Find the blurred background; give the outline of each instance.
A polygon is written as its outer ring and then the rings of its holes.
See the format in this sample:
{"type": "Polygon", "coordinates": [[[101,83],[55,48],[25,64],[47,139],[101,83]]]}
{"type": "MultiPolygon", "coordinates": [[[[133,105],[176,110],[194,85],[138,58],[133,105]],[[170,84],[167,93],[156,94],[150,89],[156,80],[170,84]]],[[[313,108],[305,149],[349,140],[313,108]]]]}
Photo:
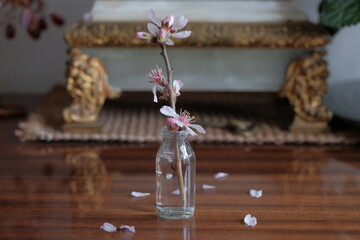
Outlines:
{"type": "MultiPolygon", "coordinates": [[[[61,27],[53,26],[49,27],[42,35],[40,39],[36,40],[31,39],[24,28],[17,26],[16,31],[16,37],[11,40],[6,39],[5,34],[5,26],[1,24],[0,29],[0,94],[23,93],[32,94],[45,93],[51,89],[56,83],[66,83],[65,73],[66,67],[65,62],[70,58],[67,54],[67,47],[63,39],[63,35],[66,28],[75,22],[81,20],[84,14],[90,11],[93,4],[93,0],[46,0],[46,11],[59,13],[65,20],[65,25],[61,27]]],[[[356,80],[360,81],[360,68],[358,58],[360,55],[359,41],[360,37],[360,25],[341,29],[334,37],[326,49],[328,53],[326,57],[328,61],[331,74],[328,81],[330,86],[339,82],[351,80],[356,80]]],[[[304,13],[308,15],[310,21],[317,23],[319,18],[318,7],[320,0],[296,0],[294,1],[304,13]]],[[[132,81],[133,86],[125,85],[130,89],[144,89],[148,90],[148,86],[142,81],[132,81]]],[[[218,84],[221,89],[221,80],[211,84],[215,89],[218,84]]],[[[148,70],[144,69],[144,76],[148,70]]],[[[122,90],[127,90],[126,87],[122,90]]]]}

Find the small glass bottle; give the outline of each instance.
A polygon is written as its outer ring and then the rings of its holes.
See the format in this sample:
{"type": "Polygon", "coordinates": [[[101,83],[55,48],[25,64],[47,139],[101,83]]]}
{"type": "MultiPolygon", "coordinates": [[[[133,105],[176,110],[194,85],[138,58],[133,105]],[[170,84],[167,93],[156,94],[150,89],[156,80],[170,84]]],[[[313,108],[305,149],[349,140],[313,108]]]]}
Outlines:
{"type": "Polygon", "coordinates": [[[178,131],[170,131],[167,127],[163,127],[161,130],[163,141],[157,153],[156,160],[156,205],[158,216],[168,219],[183,219],[192,217],[195,211],[196,191],[196,161],[195,154],[188,140],[188,133],[186,130],[178,131]]]}

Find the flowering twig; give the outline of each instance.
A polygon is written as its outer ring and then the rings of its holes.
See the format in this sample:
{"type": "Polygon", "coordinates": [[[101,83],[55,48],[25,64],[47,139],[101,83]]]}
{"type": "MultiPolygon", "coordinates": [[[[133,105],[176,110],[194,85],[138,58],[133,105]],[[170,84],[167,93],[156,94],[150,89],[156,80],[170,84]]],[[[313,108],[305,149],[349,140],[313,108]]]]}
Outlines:
{"type": "MultiPolygon", "coordinates": [[[[171,67],[167,53],[166,49],[166,45],[160,43],[161,50],[161,54],[163,57],[167,71],[167,76],[169,89],[170,105],[173,110],[176,111],[176,105],[175,107],[176,101],[176,97],[174,97],[173,86],[173,81],[172,76],[173,70],[171,67]]],[[[176,142],[176,150],[177,168],[177,172],[179,184],[180,196],[181,200],[184,200],[185,197],[184,184],[182,172],[182,165],[181,160],[179,156],[178,142],[176,142]]]]}
{"type": "MultiPolygon", "coordinates": [[[[180,90],[183,85],[182,81],[178,80],[173,80],[172,73],[173,75],[173,70],[170,64],[167,52],[166,45],[172,45],[174,44],[171,38],[185,38],[191,35],[191,31],[177,31],[186,26],[188,21],[186,17],[182,16],[176,17],[176,18],[171,15],[167,16],[162,22],[158,19],[153,9],[149,10],[149,17],[154,23],[148,23],[147,27],[150,33],[144,32],[138,32],[136,37],[147,42],[160,44],[159,45],[161,49],[161,54],[164,60],[167,72],[167,80],[163,75],[162,69],[158,68],[151,70],[151,73],[148,75],[153,85],[154,102],[157,102],[156,90],[159,88],[163,95],[159,98],[166,99],[169,97],[170,106],[163,106],[160,110],[160,112],[169,117],[167,121],[168,128],[173,131],[176,131],[180,129],[185,129],[191,136],[196,136],[196,134],[191,128],[195,129],[199,132],[204,134],[205,130],[199,125],[191,123],[195,120],[187,111],[181,112],[179,116],[176,112],[176,99],[180,94],[180,90]]],[[[185,198],[184,184],[182,172],[182,164],[178,147],[178,143],[176,141],[176,152],[177,172],[179,183],[180,196],[183,201],[185,198]]]]}
{"type": "MultiPolygon", "coordinates": [[[[173,70],[171,67],[167,53],[166,49],[166,45],[160,43],[161,50],[161,54],[163,57],[167,71],[167,76],[169,89],[170,105],[173,110],[176,111],[176,105],[175,107],[176,99],[174,96],[173,87],[173,83],[172,76],[173,70]]],[[[178,142],[176,142],[176,150],[177,168],[177,172],[179,184],[180,196],[181,200],[184,200],[185,197],[184,184],[182,172],[182,165],[181,160],[179,156],[178,142]]]]}

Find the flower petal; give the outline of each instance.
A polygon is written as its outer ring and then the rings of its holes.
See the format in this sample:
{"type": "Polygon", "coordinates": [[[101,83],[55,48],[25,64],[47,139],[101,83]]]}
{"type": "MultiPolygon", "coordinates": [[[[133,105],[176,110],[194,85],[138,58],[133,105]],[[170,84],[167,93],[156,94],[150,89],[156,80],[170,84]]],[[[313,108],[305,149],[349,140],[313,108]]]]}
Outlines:
{"type": "Polygon", "coordinates": [[[248,226],[254,227],[257,223],[257,219],[256,218],[251,216],[251,214],[247,214],[244,219],[244,223],[248,226]]]}
{"type": "Polygon", "coordinates": [[[154,25],[155,24],[149,23],[148,22],[147,27],[148,29],[151,34],[155,36],[158,36],[159,32],[159,28],[154,25]]]}
{"type": "Polygon", "coordinates": [[[178,80],[174,80],[173,83],[173,89],[174,93],[176,96],[180,96],[180,90],[184,85],[184,83],[182,81],[178,80]]]}
{"type": "Polygon", "coordinates": [[[173,28],[171,29],[176,31],[183,28],[184,27],[185,27],[188,22],[188,19],[184,16],[179,16],[175,18],[174,23],[172,27],[173,28]]]}
{"type": "Polygon", "coordinates": [[[204,134],[206,133],[206,131],[201,125],[197,124],[189,124],[188,126],[192,128],[193,128],[199,132],[199,133],[204,134]]]}
{"type": "Polygon", "coordinates": [[[134,226],[122,225],[119,227],[121,230],[125,229],[131,232],[135,233],[135,227],[134,226]]]}
{"type": "Polygon", "coordinates": [[[113,225],[111,223],[105,222],[105,224],[104,222],[102,226],[99,227],[105,231],[110,232],[116,232],[117,230],[117,228],[113,225]]]}
{"type": "Polygon", "coordinates": [[[157,17],[155,12],[154,9],[151,8],[149,11],[149,18],[159,27],[161,26],[161,22],[159,18],[157,17]]]}
{"type": "Polygon", "coordinates": [[[178,189],[176,190],[175,190],[171,193],[174,195],[180,195],[180,190],[178,189]]]}
{"type": "Polygon", "coordinates": [[[216,179],[221,179],[225,178],[229,176],[229,174],[224,172],[219,172],[215,174],[214,177],[216,179]]]}
{"type": "Polygon", "coordinates": [[[186,129],[191,136],[197,136],[196,132],[195,132],[188,126],[186,126],[186,129]]]}
{"type": "Polygon", "coordinates": [[[170,45],[174,45],[173,41],[169,38],[165,43],[165,44],[170,45]]]}
{"type": "Polygon", "coordinates": [[[143,197],[151,195],[149,194],[151,193],[147,193],[137,192],[134,191],[130,194],[134,197],[143,197]]]}
{"type": "Polygon", "coordinates": [[[176,38],[186,38],[190,36],[191,35],[191,31],[180,31],[182,32],[178,32],[170,35],[173,37],[176,38]]]}
{"type": "Polygon", "coordinates": [[[163,106],[160,110],[160,112],[166,116],[173,117],[177,119],[179,116],[171,107],[167,106],[163,106]]]}
{"type": "Polygon", "coordinates": [[[158,101],[156,93],[156,85],[154,82],[152,89],[152,90],[154,97],[153,101],[155,102],[159,102],[158,101]]]}
{"type": "Polygon", "coordinates": [[[176,123],[179,127],[184,127],[184,123],[177,118],[174,118],[176,123]]]}
{"type": "Polygon", "coordinates": [[[262,190],[258,190],[252,189],[250,191],[250,195],[255,198],[259,198],[262,197],[262,190]]]}
{"type": "Polygon", "coordinates": [[[179,88],[180,90],[184,85],[184,83],[180,80],[174,80],[173,83],[174,88],[176,84],[179,88]]]}
{"type": "Polygon", "coordinates": [[[211,189],[215,189],[217,187],[210,185],[202,184],[202,188],[205,190],[211,189]]]}

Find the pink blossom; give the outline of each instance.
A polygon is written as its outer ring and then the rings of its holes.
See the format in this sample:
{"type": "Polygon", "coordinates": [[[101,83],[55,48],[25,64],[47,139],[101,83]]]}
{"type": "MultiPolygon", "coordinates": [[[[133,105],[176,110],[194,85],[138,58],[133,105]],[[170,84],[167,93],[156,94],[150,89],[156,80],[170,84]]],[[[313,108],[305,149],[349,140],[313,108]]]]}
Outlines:
{"type": "Polygon", "coordinates": [[[152,69],[150,73],[148,75],[149,78],[153,80],[149,81],[152,83],[160,84],[158,85],[166,86],[168,84],[166,79],[163,73],[163,71],[162,69],[158,67],[158,65],[157,64],[156,69],[152,69]]]}
{"type": "Polygon", "coordinates": [[[173,118],[173,120],[171,120],[181,128],[185,128],[188,132],[190,135],[194,136],[198,135],[190,128],[196,129],[195,130],[202,134],[205,134],[206,132],[203,127],[197,124],[192,124],[193,120],[194,122],[194,117],[190,116],[189,112],[185,111],[181,111],[179,116],[175,111],[175,110],[168,106],[163,106],[160,110],[161,113],[169,117],[173,118]]]}
{"type": "Polygon", "coordinates": [[[144,37],[143,32],[137,32],[137,38],[149,42],[159,43],[163,44],[172,45],[174,44],[170,37],[175,38],[185,38],[191,36],[191,31],[183,31],[177,32],[188,24],[188,20],[185,16],[181,16],[175,17],[173,15],[169,15],[162,21],[157,17],[155,12],[153,9],[149,9],[149,17],[153,23],[148,23],[147,27],[151,35],[144,37]]]}
{"type": "Polygon", "coordinates": [[[156,69],[152,69],[148,76],[151,80],[148,82],[153,83],[152,91],[154,95],[154,102],[158,102],[156,92],[157,87],[164,88],[168,85],[168,83],[163,73],[162,69],[157,66],[156,65],[156,69]]]}

